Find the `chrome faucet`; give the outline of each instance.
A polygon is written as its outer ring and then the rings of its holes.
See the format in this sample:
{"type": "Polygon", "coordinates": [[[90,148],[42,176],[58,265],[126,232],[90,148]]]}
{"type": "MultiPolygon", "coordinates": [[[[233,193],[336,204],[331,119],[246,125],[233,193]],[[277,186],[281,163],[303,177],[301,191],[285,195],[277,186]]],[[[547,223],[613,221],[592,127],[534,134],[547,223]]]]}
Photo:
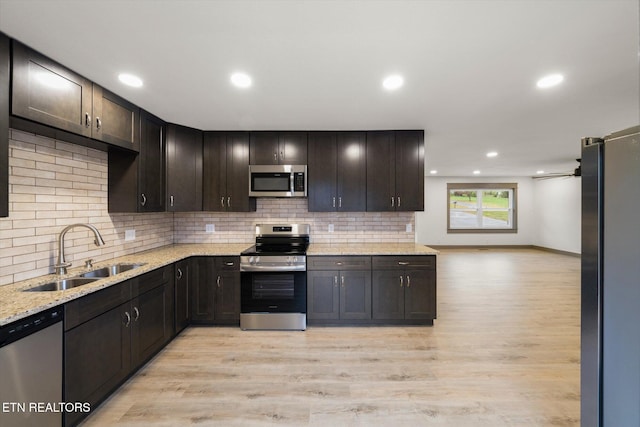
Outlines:
{"type": "Polygon", "coordinates": [[[64,239],[67,232],[73,228],[78,227],[85,227],[91,230],[94,234],[95,238],[94,242],[98,247],[106,245],[104,241],[98,230],[93,225],[80,223],[76,223],[68,226],[63,229],[60,234],[58,238],[58,262],[54,266],[56,274],[62,275],[67,273],[67,267],[71,266],[71,262],[66,262],[64,252],[64,239]]]}

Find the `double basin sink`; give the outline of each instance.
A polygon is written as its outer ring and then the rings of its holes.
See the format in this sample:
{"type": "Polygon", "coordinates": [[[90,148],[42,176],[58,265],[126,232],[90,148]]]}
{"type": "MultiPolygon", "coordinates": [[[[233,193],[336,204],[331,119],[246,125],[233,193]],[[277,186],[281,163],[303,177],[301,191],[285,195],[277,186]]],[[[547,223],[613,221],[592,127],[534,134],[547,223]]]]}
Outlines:
{"type": "Polygon", "coordinates": [[[105,278],[138,268],[146,264],[129,264],[121,263],[94,270],[81,274],[78,276],[51,282],[24,290],[27,291],[57,291],[70,289],[80,286],[105,278]]]}

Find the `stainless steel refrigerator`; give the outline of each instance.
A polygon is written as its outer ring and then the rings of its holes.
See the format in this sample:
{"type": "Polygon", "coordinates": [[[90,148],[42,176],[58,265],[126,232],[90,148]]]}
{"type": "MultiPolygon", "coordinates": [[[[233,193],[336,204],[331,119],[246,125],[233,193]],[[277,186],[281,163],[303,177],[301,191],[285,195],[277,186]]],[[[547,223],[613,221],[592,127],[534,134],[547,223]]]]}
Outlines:
{"type": "Polygon", "coordinates": [[[582,218],[581,373],[581,425],[585,427],[598,426],[611,427],[640,426],[640,125],[600,138],[582,138],[582,218]]]}

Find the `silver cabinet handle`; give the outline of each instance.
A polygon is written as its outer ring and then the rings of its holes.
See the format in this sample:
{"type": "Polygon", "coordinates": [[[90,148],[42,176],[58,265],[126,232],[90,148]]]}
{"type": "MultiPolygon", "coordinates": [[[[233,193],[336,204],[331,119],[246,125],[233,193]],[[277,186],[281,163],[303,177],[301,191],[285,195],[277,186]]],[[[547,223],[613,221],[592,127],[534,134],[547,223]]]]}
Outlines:
{"type": "Polygon", "coordinates": [[[277,161],[278,160],[277,155],[277,151],[274,151],[273,155],[274,157],[274,161],[277,161]]]}
{"type": "Polygon", "coordinates": [[[233,262],[225,262],[225,265],[228,266],[234,266],[235,263],[233,262]]]}
{"type": "Polygon", "coordinates": [[[410,277],[408,274],[406,277],[407,284],[406,285],[407,288],[410,287],[410,277]]]}
{"type": "Polygon", "coordinates": [[[221,206],[223,209],[225,205],[224,202],[224,198],[225,200],[224,196],[222,197],[221,198],[221,206]]]}
{"type": "Polygon", "coordinates": [[[89,113],[87,111],[85,114],[85,127],[89,128],[90,126],[91,128],[91,117],[89,113]]]}
{"type": "Polygon", "coordinates": [[[332,198],[333,202],[333,206],[335,209],[336,205],[336,197],[334,197],[332,198]]]}
{"type": "Polygon", "coordinates": [[[101,129],[102,125],[101,126],[101,121],[99,117],[96,117],[96,127],[98,131],[101,129]]]}
{"type": "Polygon", "coordinates": [[[395,199],[392,195],[391,200],[391,207],[394,207],[395,205],[395,199]]]}
{"type": "Polygon", "coordinates": [[[174,205],[174,197],[172,194],[170,197],[170,206],[173,207],[174,205]]]}
{"type": "Polygon", "coordinates": [[[339,203],[338,207],[341,208],[342,206],[342,199],[340,196],[338,199],[339,203]]]}
{"type": "Polygon", "coordinates": [[[334,276],[334,287],[337,287],[338,285],[338,277],[336,276],[334,276]]]}
{"type": "Polygon", "coordinates": [[[404,282],[404,278],[401,274],[400,279],[400,287],[403,287],[404,282]]]}
{"type": "Polygon", "coordinates": [[[231,205],[231,198],[229,195],[227,198],[227,207],[229,207],[230,209],[231,205]]]}
{"type": "Polygon", "coordinates": [[[345,280],[344,276],[341,276],[341,284],[344,289],[345,284],[345,280]]]}
{"type": "Polygon", "coordinates": [[[131,317],[128,311],[124,313],[126,320],[126,322],[124,324],[125,327],[129,327],[129,326],[131,322],[131,317]]]}
{"type": "Polygon", "coordinates": [[[281,150],[280,155],[281,160],[284,160],[285,159],[284,152],[282,151],[281,150]]]}
{"type": "Polygon", "coordinates": [[[401,206],[401,199],[399,195],[397,198],[397,207],[400,208],[401,206]]]}
{"type": "Polygon", "coordinates": [[[221,277],[219,276],[217,276],[217,278],[216,283],[218,288],[220,288],[221,281],[221,277]]]}
{"type": "Polygon", "coordinates": [[[399,261],[398,264],[399,265],[405,266],[410,264],[409,262],[401,261],[399,261]]]}
{"type": "Polygon", "coordinates": [[[147,201],[146,195],[143,193],[141,193],[141,206],[145,206],[147,201]]]}
{"type": "Polygon", "coordinates": [[[179,268],[177,269],[177,273],[176,277],[178,280],[182,279],[183,275],[183,273],[181,269],[179,268]]]}
{"type": "Polygon", "coordinates": [[[140,315],[140,313],[137,307],[133,307],[134,315],[135,313],[134,320],[135,321],[137,321],[139,319],[140,315]]]}
{"type": "Polygon", "coordinates": [[[338,261],[337,263],[336,261],[336,265],[341,266],[343,265],[343,262],[338,261]]]}

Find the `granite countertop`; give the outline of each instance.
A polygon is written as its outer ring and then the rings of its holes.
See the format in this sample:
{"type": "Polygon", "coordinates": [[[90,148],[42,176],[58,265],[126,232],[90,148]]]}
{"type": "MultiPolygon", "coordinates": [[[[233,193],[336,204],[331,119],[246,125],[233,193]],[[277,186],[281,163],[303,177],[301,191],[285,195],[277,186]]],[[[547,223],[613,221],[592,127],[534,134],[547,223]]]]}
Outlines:
{"type": "MultiPolygon", "coordinates": [[[[67,275],[59,276],[53,274],[42,276],[8,285],[0,286],[0,326],[10,323],[28,316],[65,303],[161,267],[192,256],[237,256],[251,245],[249,242],[239,244],[176,244],[96,263],[90,268],[72,268],[67,275]],[[77,276],[85,272],[120,263],[128,263],[145,264],[141,267],[74,288],[62,291],[34,292],[23,292],[23,290],[56,280],[77,276]]],[[[412,243],[365,243],[319,244],[311,243],[306,255],[436,255],[437,251],[426,246],[412,243]]]]}

